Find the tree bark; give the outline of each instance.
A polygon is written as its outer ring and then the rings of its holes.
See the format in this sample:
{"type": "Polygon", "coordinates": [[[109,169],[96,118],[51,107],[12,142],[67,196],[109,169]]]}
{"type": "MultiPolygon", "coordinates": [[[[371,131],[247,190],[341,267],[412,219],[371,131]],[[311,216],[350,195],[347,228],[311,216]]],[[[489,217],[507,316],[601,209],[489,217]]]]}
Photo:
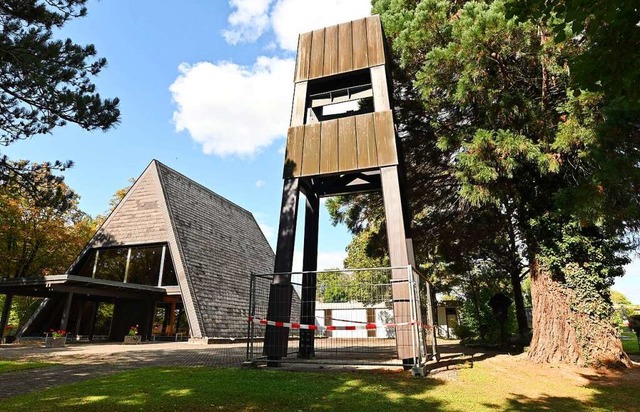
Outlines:
{"type": "Polygon", "coordinates": [[[608,320],[600,320],[572,310],[571,301],[575,296],[573,291],[562,284],[553,280],[548,272],[538,265],[535,257],[530,261],[531,290],[533,305],[533,335],[528,354],[529,359],[537,363],[567,363],[585,366],[629,367],[632,363],[624,351],[613,326],[608,320]]]}

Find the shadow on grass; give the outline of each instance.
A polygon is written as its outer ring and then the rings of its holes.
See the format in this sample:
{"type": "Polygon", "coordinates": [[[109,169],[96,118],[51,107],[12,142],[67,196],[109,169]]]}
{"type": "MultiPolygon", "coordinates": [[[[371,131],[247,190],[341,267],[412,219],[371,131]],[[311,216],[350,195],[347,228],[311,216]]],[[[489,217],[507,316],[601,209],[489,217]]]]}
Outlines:
{"type": "Polygon", "coordinates": [[[440,357],[440,361],[428,363],[427,367],[430,371],[436,373],[449,370],[454,370],[464,368],[473,368],[474,363],[489,359],[502,354],[507,354],[508,352],[504,351],[465,346],[460,344],[456,341],[445,342],[444,344],[439,344],[438,349],[440,357]]]}
{"type": "Polygon", "coordinates": [[[446,410],[442,401],[429,397],[429,391],[442,384],[439,380],[410,378],[407,373],[387,372],[313,373],[246,369],[206,368],[155,367],[136,370],[59,387],[41,392],[5,399],[2,404],[4,409],[31,410],[42,410],[54,404],[58,409],[73,410],[154,410],[160,409],[177,410],[246,410],[295,411],[304,410],[385,411],[401,409],[406,411],[419,410],[446,410]]]}
{"type": "Polygon", "coordinates": [[[512,396],[502,408],[495,405],[484,405],[495,410],[514,411],[574,411],[578,412],[599,410],[606,411],[640,411],[640,402],[638,402],[638,394],[640,390],[640,367],[636,367],[623,371],[608,371],[600,375],[581,374],[582,377],[590,382],[585,386],[595,392],[588,400],[581,400],[570,397],[564,397],[545,395],[534,398],[516,394],[512,396]]]}

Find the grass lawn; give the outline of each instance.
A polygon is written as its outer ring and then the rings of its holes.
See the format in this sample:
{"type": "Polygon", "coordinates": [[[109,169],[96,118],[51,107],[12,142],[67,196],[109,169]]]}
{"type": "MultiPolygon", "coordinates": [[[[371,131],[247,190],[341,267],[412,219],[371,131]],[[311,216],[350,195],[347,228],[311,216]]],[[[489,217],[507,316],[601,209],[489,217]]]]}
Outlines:
{"type": "Polygon", "coordinates": [[[494,410],[631,411],[640,409],[637,396],[640,391],[640,371],[601,374],[585,369],[533,365],[521,358],[501,355],[448,374],[448,380],[428,378],[413,378],[406,372],[361,371],[357,372],[295,372],[267,369],[224,369],[169,367],[146,368],[94,379],[0,401],[0,408],[4,410],[96,410],[101,411],[136,410],[306,411],[311,410],[368,411],[415,411],[436,410],[459,411],[494,410]]]}
{"type": "Polygon", "coordinates": [[[634,332],[622,332],[621,335],[623,347],[627,354],[640,354],[640,349],[638,345],[638,341],[636,336],[634,332]]]}
{"type": "Polygon", "coordinates": [[[6,361],[0,360],[0,373],[16,371],[44,367],[52,365],[48,363],[38,362],[33,362],[11,361],[6,361]]]}

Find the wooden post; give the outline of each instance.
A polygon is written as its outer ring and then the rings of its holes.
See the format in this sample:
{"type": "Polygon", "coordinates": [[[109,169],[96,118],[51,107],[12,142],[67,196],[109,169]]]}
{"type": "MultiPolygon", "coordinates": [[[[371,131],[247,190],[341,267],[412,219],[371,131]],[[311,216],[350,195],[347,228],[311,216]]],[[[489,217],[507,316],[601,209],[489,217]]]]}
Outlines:
{"type": "Polygon", "coordinates": [[[60,324],[60,329],[64,331],[66,331],[67,326],[73,297],[73,293],[69,292],[67,296],[66,302],[65,305],[60,324]]]}
{"type": "Polygon", "coordinates": [[[79,309],[76,323],[75,332],[75,339],[79,341],[81,323],[84,310],[84,307],[86,302],[78,302],[79,304],[79,309]]]}
{"type": "Polygon", "coordinates": [[[4,337],[4,331],[7,325],[11,307],[12,303],[13,295],[12,293],[7,293],[6,295],[1,317],[0,322],[0,343],[4,337]]]}
{"type": "MultiPolygon", "coordinates": [[[[266,319],[276,321],[289,322],[290,318],[293,289],[291,282],[291,275],[295,242],[298,203],[300,190],[298,178],[285,179],[283,192],[274,271],[276,274],[270,287],[269,301],[266,319]]],[[[287,355],[289,328],[276,327],[268,325],[266,329],[265,342],[263,352],[270,360],[277,360],[287,355]]]]}
{"type": "MultiPolygon", "coordinates": [[[[291,272],[294,252],[297,216],[300,189],[298,177],[290,179],[286,179],[284,183],[279,226],[276,253],[276,258],[274,272],[277,273],[286,272],[291,272]]],[[[290,276],[286,275],[275,275],[273,284],[290,283],[290,276]]]]}
{"type": "MultiPolygon", "coordinates": [[[[397,166],[381,167],[381,177],[389,250],[391,267],[409,266],[409,254],[407,248],[402,202],[397,166]]],[[[392,289],[394,308],[394,323],[400,323],[411,322],[411,314],[408,275],[405,269],[392,269],[392,280],[405,280],[405,282],[394,283],[392,289]]],[[[398,353],[398,358],[403,360],[413,358],[411,326],[401,326],[396,328],[396,342],[398,353]]]]}
{"type": "MultiPolygon", "coordinates": [[[[315,273],[305,273],[302,278],[301,309],[301,324],[312,325],[315,323],[315,302],[316,298],[317,268],[319,216],[319,197],[313,193],[306,193],[305,225],[303,259],[303,271],[309,271],[315,273]]],[[[313,357],[315,353],[314,348],[314,339],[315,331],[311,330],[300,330],[300,344],[298,357],[307,359],[313,357]]]]}
{"type": "Polygon", "coordinates": [[[145,340],[149,341],[152,339],[153,329],[153,325],[155,314],[155,301],[151,299],[147,299],[147,315],[145,320],[144,331],[145,340]]]}
{"type": "Polygon", "coordinates": [[[167,335],[174,335],[175,333],[175,314],[176,302],[171,302],[170,309],[169,320],[168,322],[167,335]]]}
{"type": "Polygon", "coordinates": [[[97,315],[100,303],[99,301],[95,301],[92,310],[90,325],[89,338],[90,343],[93,340],[95,328],[95,323],[97,319],[97,315]]]}

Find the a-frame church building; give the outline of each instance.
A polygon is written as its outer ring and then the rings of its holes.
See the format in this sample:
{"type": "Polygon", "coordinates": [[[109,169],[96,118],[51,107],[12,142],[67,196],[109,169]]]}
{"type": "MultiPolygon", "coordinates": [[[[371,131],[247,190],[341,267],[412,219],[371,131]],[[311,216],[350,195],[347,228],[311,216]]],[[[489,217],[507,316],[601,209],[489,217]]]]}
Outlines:
{"type": "Polygon", "coordinates": [[[218,338],[245,338],[251,272],[271,273],[274,263],[274,253],[251,213],[154,159],[95,234],[65,274],[30,278],[0,280],[0,293],[6,294],[9,306],[13,295],[35,296],[44,298],[32,317],[19,331],[20,336],[40,336],[51,328],[66,330],[69,335],[92,339],[98,334],[113,341],[122,340],[132,326],[137,325],[143,338],[181,338],[196,342],[209,342],[218,338]]]}

